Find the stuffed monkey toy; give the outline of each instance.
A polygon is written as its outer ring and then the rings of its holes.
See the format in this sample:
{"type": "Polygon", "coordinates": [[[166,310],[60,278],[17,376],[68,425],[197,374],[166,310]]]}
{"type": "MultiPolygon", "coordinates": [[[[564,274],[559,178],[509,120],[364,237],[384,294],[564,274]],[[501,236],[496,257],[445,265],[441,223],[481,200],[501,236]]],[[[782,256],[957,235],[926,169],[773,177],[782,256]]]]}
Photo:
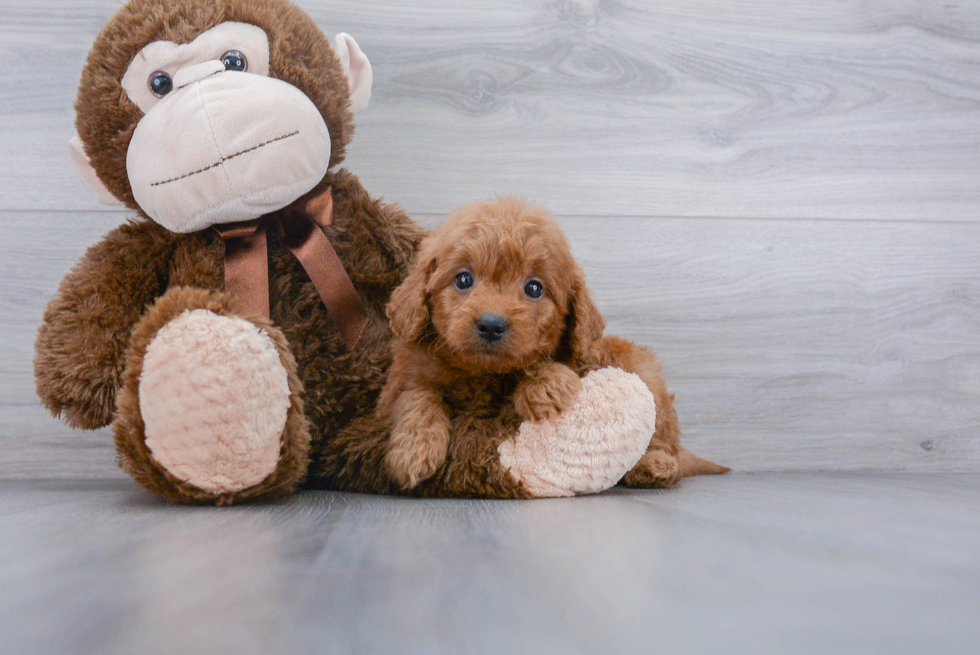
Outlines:
{"type": "MultiPolygon", "coordinates": [[[[391,332],[384,312],[391,293],[404,279],[424,233],[400,208],[371,197],[352,173],[337,167],[353,134],[353,114],[367,107],[373,82],[370,63],[353,38],[340,33],[331,45],[309,16],[285,0],[131,0],[107,23],[88,56],[76,99],[78,136],[71,141],[71,157],[80,176],[104,202],[124,205],[137,214],[94,245],[64,279],[46,311],[36,342],[35,372],[38,393],[46,408],[75,428],[94,429],[113,424],[119,464],[141,486],[174,502],[217,504],[290,494],[302,486],[398,492],[371,463],[384,460],[375,439],[360,445],[350,426],[372,412],[391,362],[391,332]]],[[[509,444],[544,454],[518,468],[504,466],[496,449],[453,465],[467,473],[428,490],[430,496],[522,497],[596,492],[615,484],[643,454],[657,413],[652,397],[642,384],[624,383],[624,372],[607,368],[609,382],[584,387],[575,424],[522,425],[509,444]]]]}

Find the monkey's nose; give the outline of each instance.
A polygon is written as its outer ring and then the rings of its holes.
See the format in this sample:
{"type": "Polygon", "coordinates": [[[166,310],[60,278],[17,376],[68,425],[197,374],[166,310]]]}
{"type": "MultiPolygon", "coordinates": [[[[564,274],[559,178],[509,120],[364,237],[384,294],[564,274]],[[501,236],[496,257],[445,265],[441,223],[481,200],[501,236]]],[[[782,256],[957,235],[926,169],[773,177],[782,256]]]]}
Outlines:
{"type": "Polygon", "coordinates": [[[508,330],[508,324],[504,318],[496,314],[485,314],[476,319],[476,328],[481,339],[489,342],[493,342],[502,338],[508,330]]]}
{"type": "Polygon", "coordinates": [[[210,60],[201,63],[185,67],[177,71],[173,78],[174,89],[178,89],[225,70],[225,66],[221,61],[215,60],[210,60]]]}

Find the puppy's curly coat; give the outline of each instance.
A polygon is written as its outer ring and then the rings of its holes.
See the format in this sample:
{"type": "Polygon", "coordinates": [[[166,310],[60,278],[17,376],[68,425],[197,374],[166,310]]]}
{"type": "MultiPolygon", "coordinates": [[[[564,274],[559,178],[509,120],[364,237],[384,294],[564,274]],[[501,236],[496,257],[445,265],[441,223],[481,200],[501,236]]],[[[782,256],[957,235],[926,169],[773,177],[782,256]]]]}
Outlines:
{"type": "Polygon", "coordinates": [[[546,209],[518,198],[507,197],[462,207],[424,241],[412,272],[392,296],[387,310],[396,340],[389,378],[379,400],[378,416],[391,430],[385,463],[390,476],[405,489],[412,489],[444,467],[451,447],[455,416],[505,411],[529,421],[551,420],[572,406],[581,387],[580,376],[610,365],[638,375],[652,392],[657,406],[656,426],[646,453],[623,480],[631,487],[668,487],[685,476],[729,470],[691,455],[679,445],[679,428],[672,395],[667,392],[656,357],[649,349],[619,338],[602,336],[605,323],[586,286],[584,273],[572,256],[567,239],[546,209]]]}

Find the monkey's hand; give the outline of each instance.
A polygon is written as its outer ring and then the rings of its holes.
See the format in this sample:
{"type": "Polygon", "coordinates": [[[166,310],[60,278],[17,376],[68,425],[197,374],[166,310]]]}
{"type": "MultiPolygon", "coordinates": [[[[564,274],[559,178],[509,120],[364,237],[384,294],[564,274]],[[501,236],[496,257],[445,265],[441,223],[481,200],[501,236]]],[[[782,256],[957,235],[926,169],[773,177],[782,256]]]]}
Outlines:
{"type": "Polygon", "coordinates": [[[562,413],[571,407],[582,387],[580,378],[573,370],[563,364],[551,362],[537,364],[527,369],[524,377],[519,383],[514,394],[514,406],[522,419],[534,422],[554,420],[562,413]]]}
{"type": "Polygon", "coordinates": [[[162,229],[148,222],[124,225],[112,231],[99,243],[91,248],[61,283],[58,293],[48,306],[36,340],[34,367],[37,391],[42,402],[52,413],[75,427],[94,429],[110,424],[114,415],[116,394],[120,387],[131,333],[147,306],[165,291],[166,279],[171,261],[171,242],[160,236],[162,229]]]}

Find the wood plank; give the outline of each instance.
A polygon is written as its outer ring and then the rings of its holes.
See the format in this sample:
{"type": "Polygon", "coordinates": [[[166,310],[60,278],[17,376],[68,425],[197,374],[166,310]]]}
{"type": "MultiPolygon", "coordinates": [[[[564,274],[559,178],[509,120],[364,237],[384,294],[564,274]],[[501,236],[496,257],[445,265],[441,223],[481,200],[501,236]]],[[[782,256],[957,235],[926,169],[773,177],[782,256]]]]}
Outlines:
{"type": "MultiPolygon", "coordinates": [[[[375,64],[375,101],[362,116],[348,162],[372,191],[402,202],[413,213],[443,214],[454,206],[496,191],[519,191],[541,198],[566,215],[632,215],[976,221],[980,204],[980,76],[980,4],[911,1],[839,0],[832,3],[787,3],[774,0],[640,2],[489,0],[450,7],[443,2],[307,0],[301,3],[328,33],[353,32],[375,64]]],[[[12,0],[0,6],[0,55],[6,63],[0,93],[0,209],[96,209],[97,204],[74,178],[64,148],[72,132],[71,103],[85,54],[101,25],[119,5],[115,0],[12,0]]]]}
{"type": "Polygon", "coordinates": [[[971,653],[980,635],[975,611],[980,603],[980,480],[977,475],[759,475],[693,479],[668,492],[619,490],[599,496],[548,501],[430,501],[312,492],[274,503],[217,509],[171,506],[126,483],[33,482],[0,484],[0,616],[0,651],[9,652],[78,653],[272,652],[419,653],[618,653],[625,652],[828,653],[971,653]]]}
{"type": "MultiPolygon", "coordinates": [[[[697,452],[744,471],[821,470],[980,471],[980,260],[976,255],[980,225],[942,223],[604,218],[566,218],[561,219],[609,324],[608,332],[646,343],[659,351],[677,401],[687,444],[697,452]]],[[[9,318],[0,327],[0,397],[17,411],[0,413],[0,453],[7,452],[0,477],[93,474],[94,459],[71,468],[78,436],[37,410],[31,371],[33,336],[48,298],[83,247],[117,222],[119,213],[4,213],[8,232],[0,247],[0,311],[9,318]]],[[[101,443],[104,474],[117,475],[109,441],[84,441],[86,449],[101,443]]],[[[427,216],[422,223],[434,225],[439,217],[427,216]]]]}

